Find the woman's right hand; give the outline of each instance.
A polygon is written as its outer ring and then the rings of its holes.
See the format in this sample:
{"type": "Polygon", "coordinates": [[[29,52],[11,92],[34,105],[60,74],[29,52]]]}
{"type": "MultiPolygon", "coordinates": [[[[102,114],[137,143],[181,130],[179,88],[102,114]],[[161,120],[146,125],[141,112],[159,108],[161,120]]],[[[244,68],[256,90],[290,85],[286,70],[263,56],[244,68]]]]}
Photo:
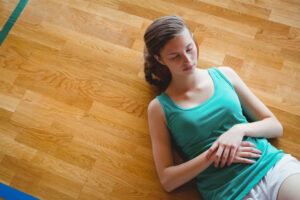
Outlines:
{"type": "MultiPolygon", "coordinates": [[[[243,163],[252,164],[256,162],[256,160],[251,160],[246,158],[260,158],[261,154],[261,151],[257,149],[255,145],[253,143],[246,141],[242,141],[239,147],[236,152],[235,156],[233,160],[234,163],[243,163]]],[[[226,164],[229,166],[231,165],[226,164]]]]}

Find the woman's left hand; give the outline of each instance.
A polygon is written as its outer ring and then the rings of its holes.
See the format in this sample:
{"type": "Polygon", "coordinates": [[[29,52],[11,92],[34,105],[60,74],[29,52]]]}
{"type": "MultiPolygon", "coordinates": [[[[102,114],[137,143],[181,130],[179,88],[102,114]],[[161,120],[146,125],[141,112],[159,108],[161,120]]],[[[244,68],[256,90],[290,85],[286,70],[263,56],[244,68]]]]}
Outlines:
{"type": "Polygon", "coordinates": [[[241,126],[235,125],[230,129],[222,134],[213,144],[209,149],[206,158],[209,159],[213,152],[217,151],[216,156],[214,162],[214,166],[217,167],[219,166],[219,162],[221,161],[221,163],[220,167],[223,168],[227,161],[227,166],[230,166],[233,161],[235,154],[241,143],[244,136],[244,133],[240,127],[241,126]]]}

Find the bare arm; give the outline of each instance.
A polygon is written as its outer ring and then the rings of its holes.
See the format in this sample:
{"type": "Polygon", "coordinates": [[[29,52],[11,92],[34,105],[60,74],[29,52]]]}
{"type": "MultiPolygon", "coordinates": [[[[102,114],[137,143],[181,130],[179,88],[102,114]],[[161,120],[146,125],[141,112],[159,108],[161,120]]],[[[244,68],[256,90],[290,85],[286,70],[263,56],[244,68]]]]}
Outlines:
{"type": "Polygon", "coordinates": [[[243,132],[244,132],[244,136],[259,137],[272,138],[282,136],[283,132],[282,126],[275,116],[251,91],[242,80],[235,71],[228,67],[219,67],[220,71],[228,78],[234,87],[239,97],[243,109],[253,122],[252,123],[242,124],[238,125],[243,132]]]}
{"type": "Polygon", "coordinates": [[[161,183],[165,190],[169,192],[191,180],[208,167],[213,161],[213,157],[209,160],[205,160],[205,153],[201,154],[193,159],[183,163],[175,166],[172,154],[170,135],[166,126],[165,118],[160,104],[156,98],[149,104],[148,111],[148,118],[150,133],[151,137],[154,160],[157,172],[161,183]]]}

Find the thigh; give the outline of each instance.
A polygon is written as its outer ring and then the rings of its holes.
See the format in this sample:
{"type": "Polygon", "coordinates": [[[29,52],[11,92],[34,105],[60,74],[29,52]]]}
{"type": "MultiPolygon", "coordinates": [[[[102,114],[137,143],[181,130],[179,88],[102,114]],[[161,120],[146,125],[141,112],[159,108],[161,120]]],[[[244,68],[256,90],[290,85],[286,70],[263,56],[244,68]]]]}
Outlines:
{"type": "Polygon", "coordinates": [[[289,154],[286,154],[275,164],[259,182],[242,200],[249,200],[247,199],[256,200],[262,200],[260,199],[267,200],[289,200],[289,199],[293,200],[292,195],[297,195],[295,199],[299,199],[300,194],[296,192],[300,192],[300,177],[299,179],[300,171],[300,162],[294,157],[289,154]],[[279,196],[279,190],[281,191],[279,196]],[[286,196],[289,195],[291,196],[286,196]]]}
{"type": "Polygon", "coordinates": [[[268,194],[266,186],[266,177],[263,177],[251,190],[242,200],[269,200],[268,194]]]}
{"type": "Polygon", "coordinates": [[[279,189],[277,200],[298,200],[300,196],[300,173],[295,174],[291,175],[284,180],[279,189]]]}

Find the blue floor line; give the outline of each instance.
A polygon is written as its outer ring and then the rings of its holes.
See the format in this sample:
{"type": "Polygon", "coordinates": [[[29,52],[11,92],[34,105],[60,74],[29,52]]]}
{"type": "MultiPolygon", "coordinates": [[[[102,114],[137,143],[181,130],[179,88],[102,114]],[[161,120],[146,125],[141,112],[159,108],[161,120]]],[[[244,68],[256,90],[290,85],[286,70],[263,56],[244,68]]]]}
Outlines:
{"type": "Polygon", "coordinates": [[[25,193],[15,189],[2,183],[0,183],[0,197],[5,199],[6,200],[39,200],[39,199],[29,195],[25,193]]]}
{"type": "Polygon", "coordinates": [[[20,0],[17,6],[14,10],[0,32],[0,46],[1,46],[6,37],[16,21],[24,8],[28,1],[29,0],[20,0]]]}

